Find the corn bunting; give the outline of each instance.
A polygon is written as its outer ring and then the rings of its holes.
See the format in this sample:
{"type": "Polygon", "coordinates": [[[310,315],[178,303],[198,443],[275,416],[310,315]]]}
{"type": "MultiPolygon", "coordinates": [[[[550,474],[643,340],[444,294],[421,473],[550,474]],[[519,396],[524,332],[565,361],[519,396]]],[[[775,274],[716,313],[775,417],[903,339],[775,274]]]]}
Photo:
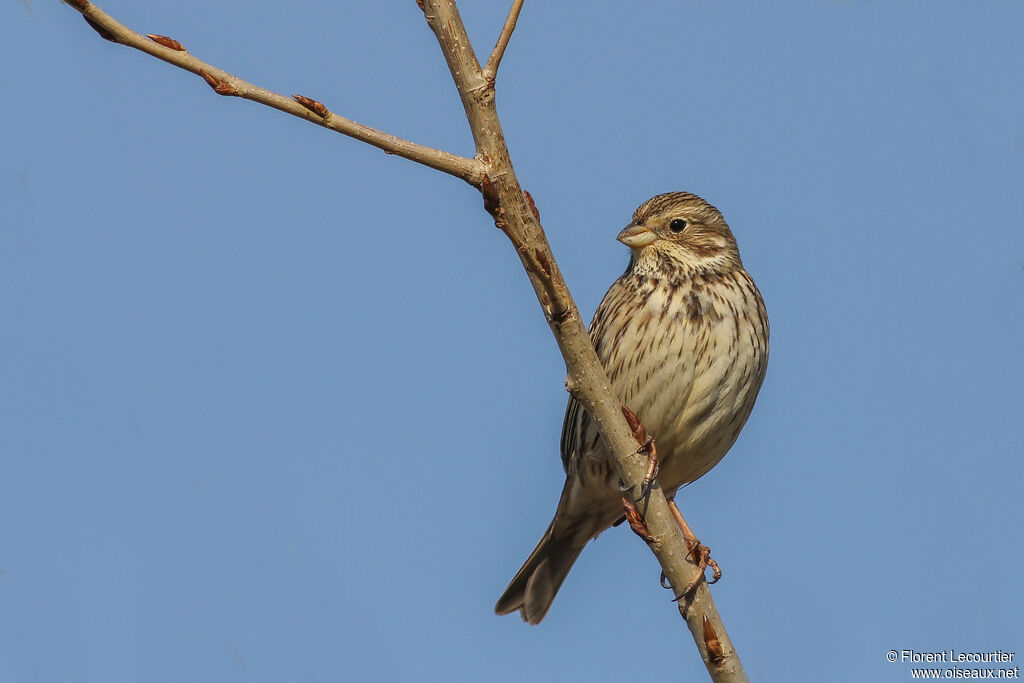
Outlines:
{"type": "MultiPolygon", "coordinates": [[[[590,326],[590,338],[618,396],[639,418],[656,441],[660,464],[658,482],[671,500],[679,487],[700,478],[722,459],[736,439],[752,409],[767,369],[769,326],[763,299],[749,274],[744,270],[733,234],[718,209],[694,194],[677,192],[655,196],[637,208],[630,223],[617,237],[632,250],[627,271],[609,288],[590,326]]],[[[553,522],[495,606],[498,615],[519,611],[525,621],[535,625],[545,617],[557,592],[586,543],[623,517],[622,498],[617,470],[590,415],[570,397],[562,428],[561,455],[567,477],[553,522]]]]}

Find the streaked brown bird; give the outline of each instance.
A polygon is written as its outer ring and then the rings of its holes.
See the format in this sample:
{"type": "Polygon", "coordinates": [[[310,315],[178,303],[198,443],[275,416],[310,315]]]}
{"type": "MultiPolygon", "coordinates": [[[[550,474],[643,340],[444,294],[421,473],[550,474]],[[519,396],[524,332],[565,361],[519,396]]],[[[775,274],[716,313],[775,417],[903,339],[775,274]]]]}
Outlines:
{"type": "MultiPolygon", "coordinates": [[[[632,249],[629,266],[605,295],[590,326],[590,336],[619,398],[637,415],[656,442],[660,465],[658,482],[671,500],[680,486],[695,481],[715,466],[732,446],[750,414],[765,375],[769,349],[769,325],[763,300],[750,275],[744,270],[734,236],[719,210],[695,194],[676,192],[656,196],[639,206],[617,239],[632,249]]],[[[495,606],[498,615],[519,611],[525,621],[535,625],[545,617],[559,588],[586,544],[624,516],[617,469],[591,417],[570,397],[563,425],[560,451],[567,477],[553,521],[495,606]]]]}

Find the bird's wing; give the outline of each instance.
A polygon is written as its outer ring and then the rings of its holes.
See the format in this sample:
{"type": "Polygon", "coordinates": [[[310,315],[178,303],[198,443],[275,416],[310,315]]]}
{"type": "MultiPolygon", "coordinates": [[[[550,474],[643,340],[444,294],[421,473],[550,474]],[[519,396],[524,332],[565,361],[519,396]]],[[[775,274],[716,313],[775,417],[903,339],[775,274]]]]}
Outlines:
{"type": "Polygon", "coordinates": [[[562,429],[560,444],[561,459],[564,469],[568,475],[570,462],[577,442],[577,430],[581,428],[582,419],[586,419],[587,415],[579,403],[574,397],[570,396],[567,406],[562,429]]]}

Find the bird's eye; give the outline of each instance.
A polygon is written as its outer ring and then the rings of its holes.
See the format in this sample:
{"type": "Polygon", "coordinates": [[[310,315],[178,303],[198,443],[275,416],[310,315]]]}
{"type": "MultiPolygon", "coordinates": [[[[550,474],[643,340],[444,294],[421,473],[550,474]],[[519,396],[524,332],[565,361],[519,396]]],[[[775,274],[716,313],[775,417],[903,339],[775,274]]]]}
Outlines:
{"type": "Polygon", "coordinates": [[[674,219],[670,222],[669,229],[674,233],[679,233],[683,231],[687,226],[687,221],[683,219],[674,219]]]}

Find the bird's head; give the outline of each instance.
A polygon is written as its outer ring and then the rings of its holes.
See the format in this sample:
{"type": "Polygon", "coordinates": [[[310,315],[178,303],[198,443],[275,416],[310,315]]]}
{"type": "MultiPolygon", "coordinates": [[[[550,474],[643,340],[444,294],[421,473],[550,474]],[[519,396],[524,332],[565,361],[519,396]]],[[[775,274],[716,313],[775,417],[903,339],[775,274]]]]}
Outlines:
{"type": "Polygon", "coordinates": [[[687,192],[674,192],[655,196],[639,206],[634,213],[630,224],[618,234],[617,239],[632,249],[632,263],[670,260],[673,266],[688,271],[712,271],[727,272],[742,266],[736,241],[719,210],[698,196],[687,192]]]}

